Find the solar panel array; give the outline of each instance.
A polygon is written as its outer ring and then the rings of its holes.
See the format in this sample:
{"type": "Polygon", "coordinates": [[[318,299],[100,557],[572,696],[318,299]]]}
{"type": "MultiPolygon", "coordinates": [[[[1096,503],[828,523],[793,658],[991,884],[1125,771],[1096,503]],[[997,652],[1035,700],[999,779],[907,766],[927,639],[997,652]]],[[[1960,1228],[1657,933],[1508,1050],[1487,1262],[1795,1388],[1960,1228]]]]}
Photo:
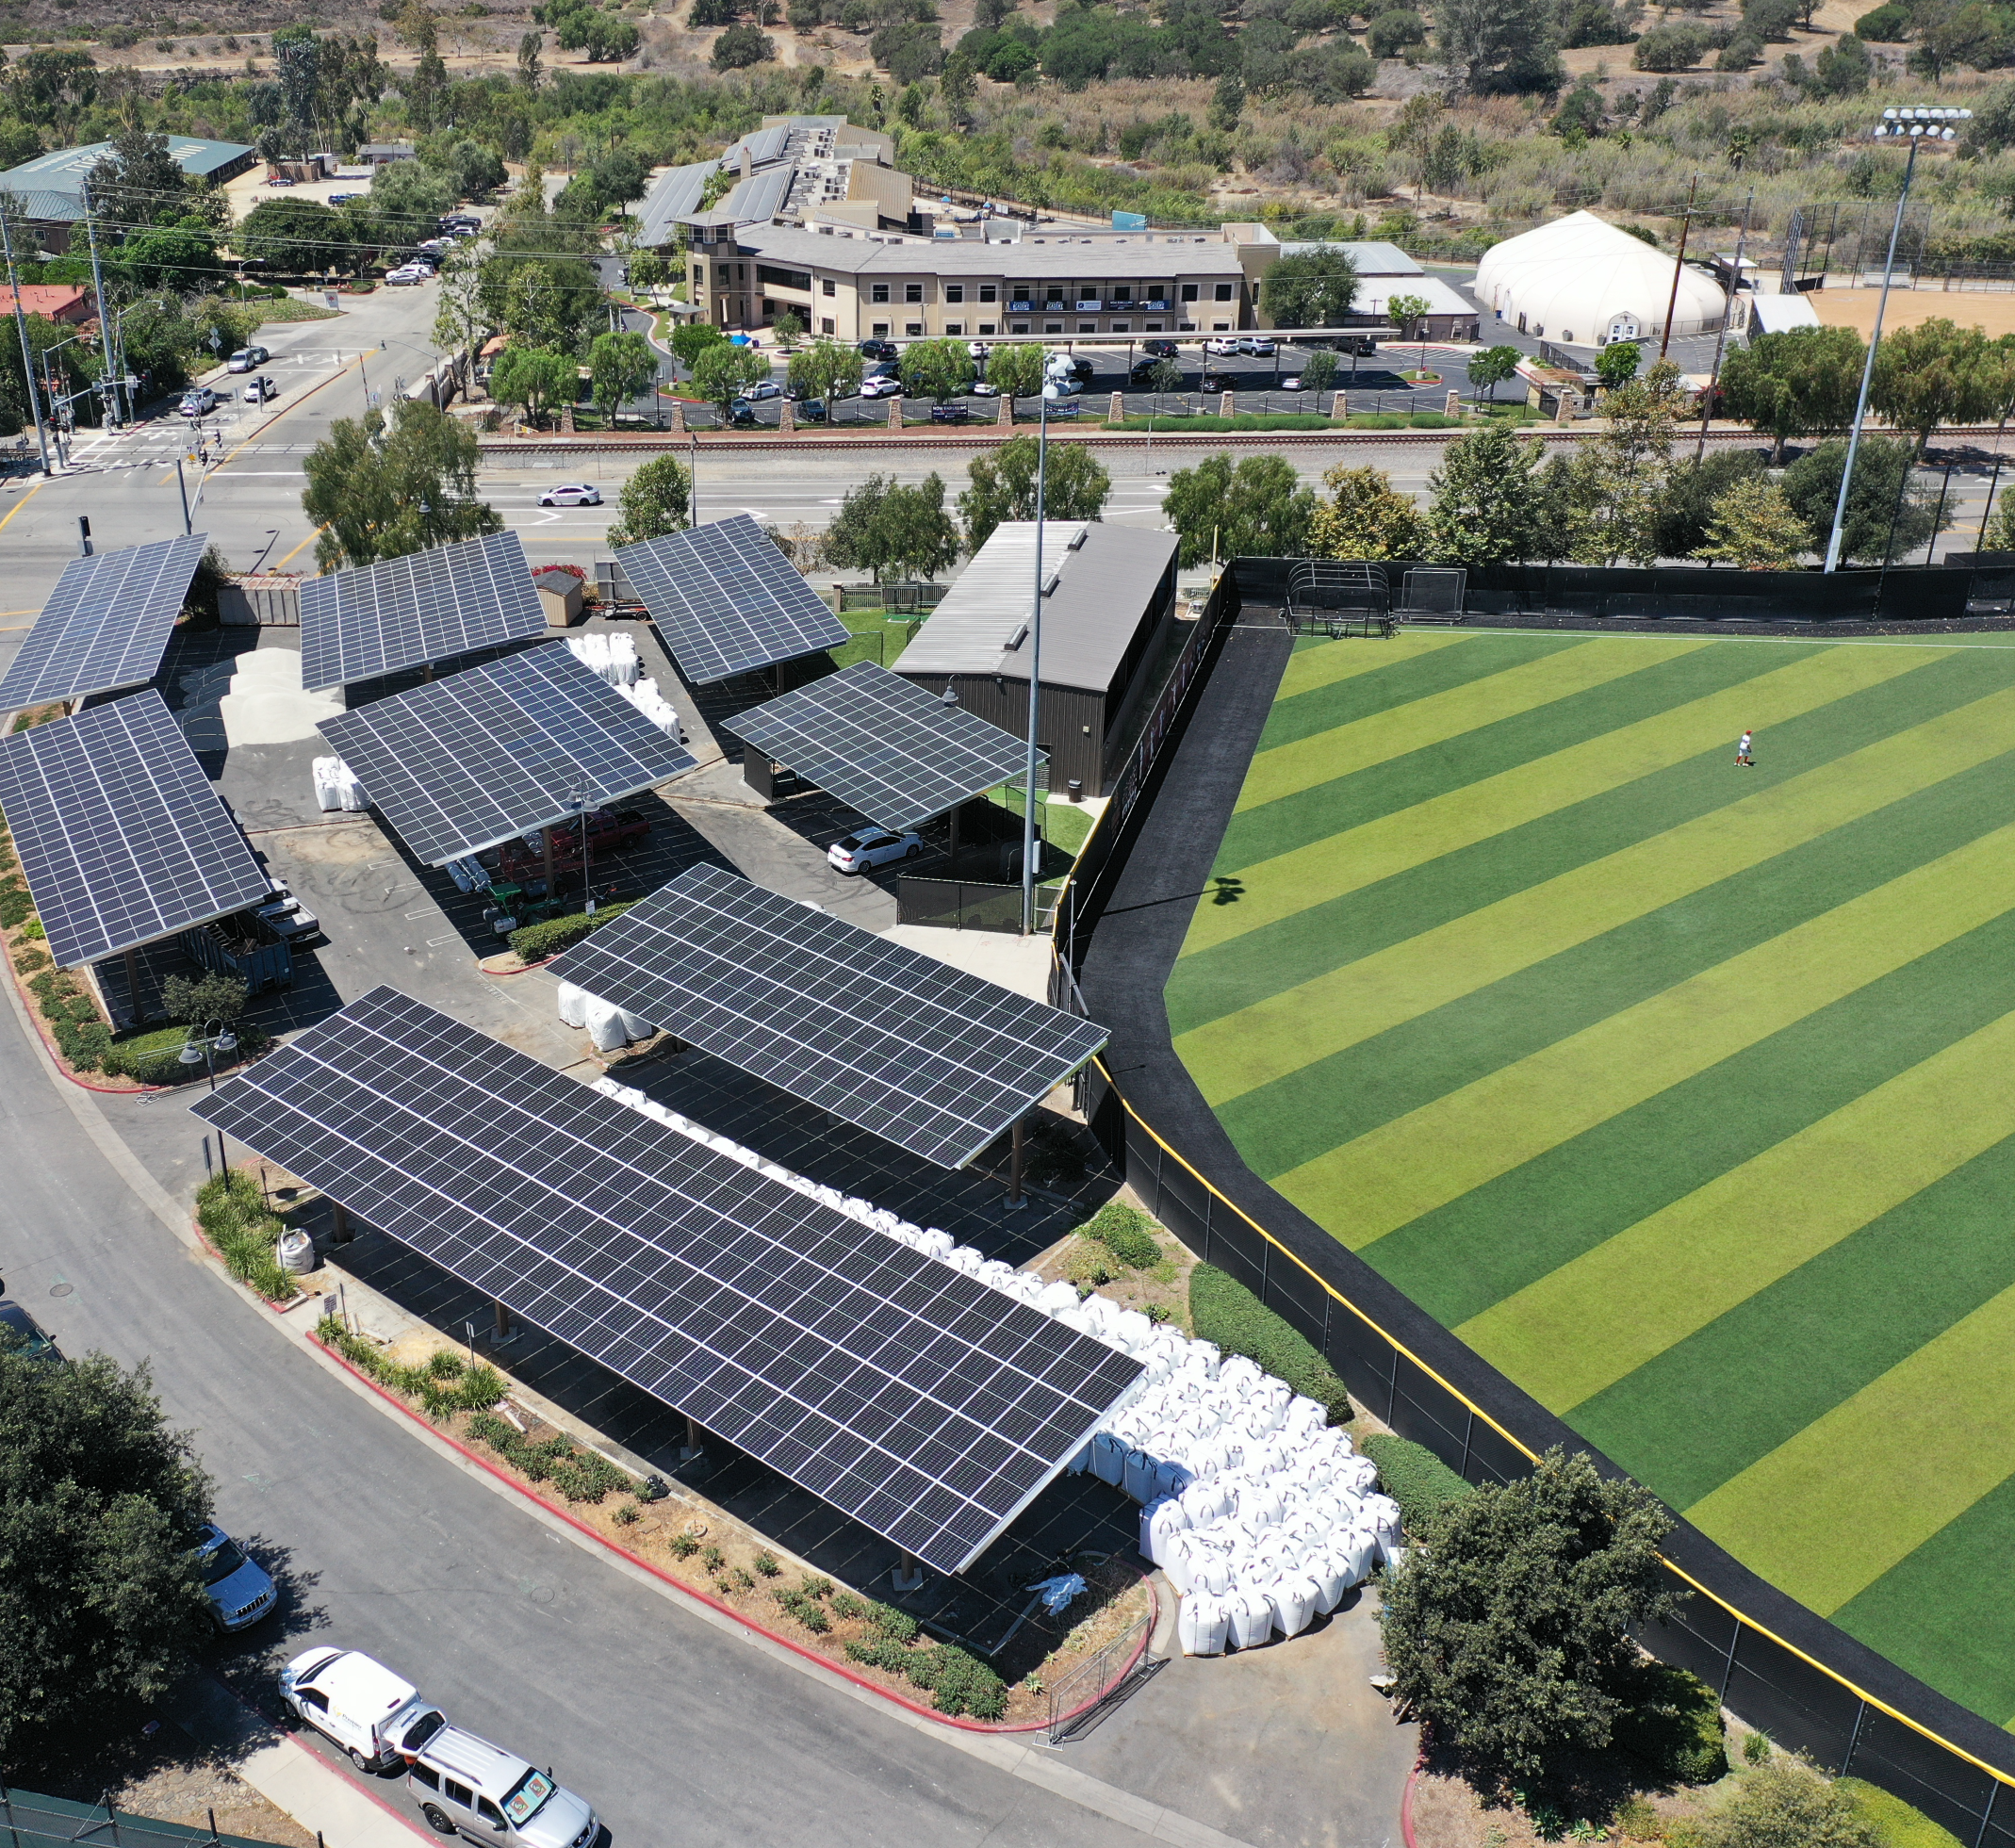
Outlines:
{"type": "Polygon", "coordinates": [[[1002,728],[874,662],[862,662],[724,721],[725,728],[883,826],[900,833],[945,813],[970,798],[1025,772],[1025,744],[1002,728]]]}
{"type": "Polygon", "coordinates": [[[70,561],[0,683],[0,712],[146,683],[156,671],[208,539],[198,533],[70,561]]]}
{"type": "Polygon", "coordinates": [[[851,634],[811,588],[752,517],[741,515],[622,548],[615,553],[625,574],[654,618],[684,677],[699,686],[847,643],[851,634]]]}
{"type": "Polygon", "coordinates": [[[90,961],[244,908],[269,896],[269,881],[159,695],[151,690],[0,740],[0,801],[53,958],[64,968],[90,961]]]}
{"type": "Polygon", "coordinates": [[[418,858],[436,866],[646,788],[693,766],[695,759],[565,646],[555,642],[321,721],[319,728],[360,780],[372,804],[418,858]]]}
{"type": "Polygon", "coordinates": [[[1106,1028],[1042,1005],[708,865],[690,869],[568,952],[555,966],[556,974],[807,1102],[947,1168],[965,1164],[1091,1056],[1108,1037],[1106,1028]]]}
{"type": "Polygon", "coordinates": [[[518,534],[509,532],[304,581],[300,595],[303,687],[320,689],[347,685],[471,651],[544,635],[548,626],[518,534]]]}
{"type": "Polygon", "coordinates": [[[486,1296],[675,1408],[939,1570],[961,1571],[1057,1473],[1139,1375],[1139,1364],[391,989],[380,987],[192,1105],[196,1114],[486,1296]]]}

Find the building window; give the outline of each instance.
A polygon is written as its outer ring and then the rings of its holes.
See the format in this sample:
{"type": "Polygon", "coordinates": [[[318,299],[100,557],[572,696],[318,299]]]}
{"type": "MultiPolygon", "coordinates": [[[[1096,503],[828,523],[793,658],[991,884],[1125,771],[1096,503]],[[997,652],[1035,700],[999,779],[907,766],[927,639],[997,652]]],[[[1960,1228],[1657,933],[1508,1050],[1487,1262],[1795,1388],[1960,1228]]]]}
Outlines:
{"type": "Polygon", "coordinates": [[[1144,324],[1145,331],[1149,333],[1158,333],[1162,331],[1163,323],[1156,321],[1149,321],[1144,324]]]}
{"type": "Polygon", "coordinates": [[[1230,322],[1223,320],[1217,320],[1212,323],[1213,332],[1225,332],[1230,331],[1230,322]]]}
{"type": "Polygon", "coordinates": [[[821,286],[821,294],[827,298],[832,298],[836,296],[836,283],[832,278],[822,279],[821,286]]]}
{"type": "Polygon", "coordinates": [[[995,303],[999,297],[996,286],[991,284],[980,285],[978,300],[983,303],[995,303]]]}
{"type": "Polygon", "coordinates": [[[1030,330],[1030,325],[1027,321],[1011,323],[1009,333],[1018,335],[1026,335],[1030,330]]]}
{"type": "Polygon", "coordinates": [[[1078,334],[1094,335],[1099,331],[1096,321],[1080,321],[1077,325],[1078,334]]]}
{"type": "Polygon", "coordinates": [[[924,323],[920,321],[911,321],[905,324],[905,336],[910,338],[922,337],[925,333],[924,323]]]}
{"type": "Polygon", "coordinates": [[[1199,300],[1199,285],[1192,283],[1185,283],[1180,286],[1180,301],[1185,302],[1193,302],[1199,300]]]}
{"type": "Polygon", "coordinates": [[[962,286],[947,285],[944,289],[944,301],[948,303],[961,303],[964,299],[964,289],[962,286]]]}
{"type": "Polygon", "coordinates": [[[706,281],[706,269],[704,264],[695,264],[693,268],[692,281],[695,291],[703,290],[706,281]]]}
{"type": "Polygon", "coordinates": [[[735,266],[737,281],[745,283],[747,279],[747,265],[739,263],[735,266]]]}
{"type": "Polygon", "coordinates": [[[1046,335],[1057,335],[1063,333],[1063,324],[1059,321],[1044,322],[1044,331],[1046,335]]]}
{"type": "Polygon", "coordinates": [[[809,272],[778,268],[768,265],[758,265],[757,279],[762,284],[809,293],[811,286],[811,278],[809,272]]]}
{"type": "Polygon", "coordinates": [[[963,336],[965,330],[963,322],[946,322],[943,331],[946,336],[963,336]]]}
{"type": "Polygon", "coordinates": [[[1234,286],[1227,282],[1215,285],[1214,299],[1219,302],[1231,302],[1234,296],[1234,286]]]}
{"type": "Polygon", "coordinates": [[[983,336],[997,335],[997,322],[979,322],[978,331],[979,335],[983,336]]]}
{"type": "Polygon", "coordinates": [[[1116,320],[1111,323],[1110,332],[1117,334],[1131,332],[1130,323],[1124,320],[1116,320]]]}
{"type": "Polygon", "coordinates": [[[885,283],[877,283],[871,286],[871,303],[886,303],[890,301],[889,285],[885,283]]]}
{"type": "Polygon", "coordinates": [[[871,337],[883,338],[887,337],[890,332],[890,324],[886,322],[874,322],[871,327],[871,337]]]}
{"type": "Polygon", "coordinates": [[[773,319],[777,311],[775,302],[767,298],[763,298],[761,306],[761,312],[763,319],[773,319]]]}
{"type": "Polygon", "coordinates": [[[830,336],[836,333],[836,325],[833,317],[821,318],[820,330],[822,335],[830,336]]]}
{"type": "Polygon", "coordinates": [[[905,285],[905,301],[909,303],[921,303],[924,300],[924,286],[920,283],[909,283],[905,285]]]}
{"type": "Polygon", "coordinates": [[[724,264],[717,266],[717,280],[719,285],[726,286],[732,282],[731,266],[724,264]]]}

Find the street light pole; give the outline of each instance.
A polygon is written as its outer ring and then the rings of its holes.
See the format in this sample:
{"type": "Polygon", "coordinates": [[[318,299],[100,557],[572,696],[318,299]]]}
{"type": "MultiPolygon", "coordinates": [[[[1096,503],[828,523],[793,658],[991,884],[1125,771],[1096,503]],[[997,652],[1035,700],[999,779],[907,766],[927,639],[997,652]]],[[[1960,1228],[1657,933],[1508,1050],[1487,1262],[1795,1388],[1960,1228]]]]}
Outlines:
{"type": "Polygon", "coordinates": [[[1040,656],[1044,579],[1043,546],[1046,486],[1047,377],[1039,394],[1039,438],[1036,509],[1035,568],[1031,622],[1026,752],[1024,766],[1024,817],[1022,876],[1023,894],[1022,916],[1023,935],[1033,935],[1036,929],[1035,864],[1038,839],[1035,816],[1038,742],[1040,703],[1040,656]]]}
{"type": "Polygon", "coordinates": [[[1852,475],[1860,440],[1889,294],[1891,290],[1894,260],[1921,143],[1926,139],[1952,140],[1956,133],[1949,123],[1971,119],[1972,111],[1962,108],[1911,107],[1885,109],[1883,121],[1873,130],[1876,138],[1907,137],[1911,143],[1886,254],[1882,286],[1864,363],[1858,401],[1823,569],[1827,575],[1838,570],[1852,475]]]}
{"type": "Polygon", "coordinates": [[[23,358],[24,374],[38,437],[43,477],[52,476],[47,432],[42,417],[41,396],[35,375],[35,363],[29,343],[25,319],[6,212],[0,212],[0,251],[4,251],[8,282],[13,294],[14,313],[23,358]]]}

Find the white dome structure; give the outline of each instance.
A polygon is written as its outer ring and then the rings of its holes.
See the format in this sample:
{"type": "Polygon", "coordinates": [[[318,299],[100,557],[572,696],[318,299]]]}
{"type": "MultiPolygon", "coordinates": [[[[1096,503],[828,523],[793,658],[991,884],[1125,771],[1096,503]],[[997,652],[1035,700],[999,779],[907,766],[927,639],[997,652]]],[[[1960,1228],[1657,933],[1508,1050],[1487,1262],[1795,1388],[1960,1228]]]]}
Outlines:
{"type": "MultiPolygon", "coordinates": [[[[1587,211],[1580,211],[1490,247],[1480,261],[1473,293],[1501,321],[1563,345],[1601,347],[1613,340],[1661,338],[1674,285],[1676,259],[1587,211]]],[[[1678,293],[1672,308],[1674,335],[1680,337],[1713,332],[1721,325],[1727,301],[1721,285],[1702,270],[1678,264],[1678,293]]]]}

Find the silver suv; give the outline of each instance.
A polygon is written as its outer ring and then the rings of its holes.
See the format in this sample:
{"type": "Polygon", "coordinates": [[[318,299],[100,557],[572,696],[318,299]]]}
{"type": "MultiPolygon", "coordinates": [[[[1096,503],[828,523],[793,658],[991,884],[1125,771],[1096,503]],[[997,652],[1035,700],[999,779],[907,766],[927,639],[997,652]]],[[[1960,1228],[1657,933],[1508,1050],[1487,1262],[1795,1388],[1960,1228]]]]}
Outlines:
{"type": "Polygon", "coordinates": [[[528,1848],[590,1848],[601,1827],[591,1806],[525,1760],[461,1728],[448,1725],[434,1733],[411,1758],[408,1783],[430,1826],[441,1835],[458,1835],[485,1845],[522,1841],[528,1848]]]}

